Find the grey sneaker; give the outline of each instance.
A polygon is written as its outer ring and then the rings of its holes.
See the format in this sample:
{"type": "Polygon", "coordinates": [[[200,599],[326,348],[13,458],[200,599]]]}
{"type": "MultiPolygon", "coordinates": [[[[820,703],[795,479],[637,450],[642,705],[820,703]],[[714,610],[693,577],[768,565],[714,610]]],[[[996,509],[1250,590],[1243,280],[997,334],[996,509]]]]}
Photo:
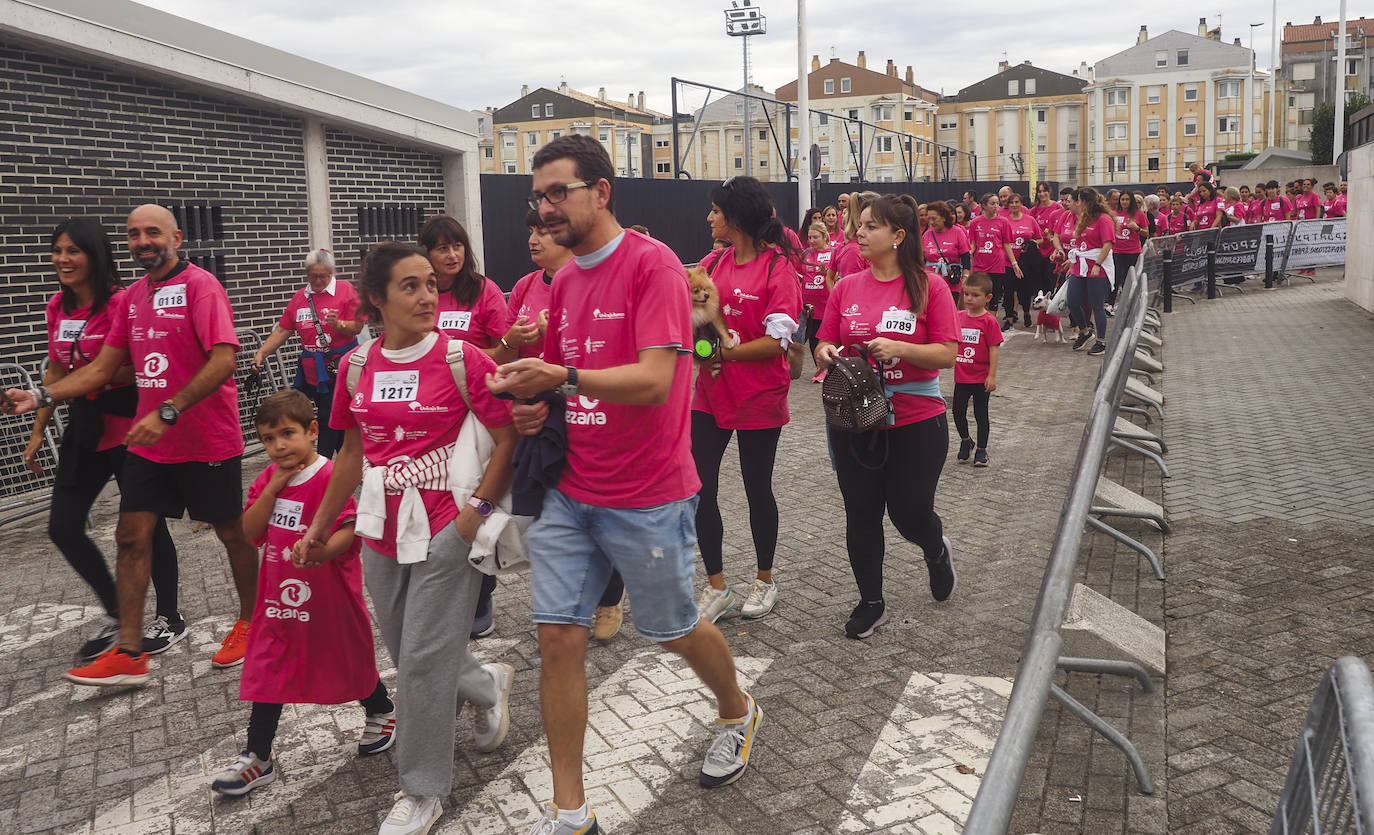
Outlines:
{"type": "Polygon", "coordinates": [[[223,771],[216,776],[211,785],[212,790],[218,793],[231,796],[239,796],[245,794],[259,786],[269,784],[277,779],[274,763],[270,757],[265,761],[259,759],[252,753],[245,750],[223,771]]]}
{"type": "Polygon", "coordinates": [[[588,819],[580,823],[573,823],[558,817],[559,810],[551,803],[546,805],[543,816],[529,831],[528,835],[597,835],[601,832],[596,820],[595,812],[589,809],[588,819]]]}
{"type": "Polygon", "coordinates": [[[741,610],[742,618],[751,619],[761,618],[771,612],[776,604],[778,596],[778,591],[776,583],[768,583],[756,578],[752,584],[750,593],[741,610]]]}
{"type": "Polygon", "coordinates": [[[501,746],[509,729],[509,697],[513,686],[514,668],[510,665],[502,662],[482,665],[492,676],[498,691],[498,699],[495,705],[485,708],[475,705],[474,730],[474,740],[477,750],[485,753],[494,751],[501,746]]]}
{"type": "Polygon", "coordinates": [[[718,718],[716,722],[716,736],[708,750],[699,778],[699,785],[705,788],[714,788],[726,785],[738,780],[747,766],[755,736],[762,717],[762,712],[750,695],[746,693],[748,701],[748,713],[740,719],[727,720],[718,718]]]}
{"type": "Polygon", "coordinates": [[[737,608],[739,604],[731,589],[720,590],[708,585],[700,594],[697,601],[697,606],[701,619],[711,623],[715,623],[720,618],[737,608]]]}
{"type": "Polygon", "coordinates": [[[94,624],[94,630],[78,651],[78,656],[81,661],[89,663],[118,644],[119,623],[117,619],[108,615],[104,615],[94,624]]]}

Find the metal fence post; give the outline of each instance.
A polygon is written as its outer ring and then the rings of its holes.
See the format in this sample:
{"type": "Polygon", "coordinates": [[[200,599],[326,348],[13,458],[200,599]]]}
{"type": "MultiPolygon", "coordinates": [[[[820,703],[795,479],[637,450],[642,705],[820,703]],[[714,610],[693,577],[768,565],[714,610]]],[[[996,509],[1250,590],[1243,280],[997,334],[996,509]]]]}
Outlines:
{"type": "Polygon", "coordinates": [[[1206,298],[1211,299],[1217,298],[1219,294],[1216,285],[1216,250],[1217,246],[1215,241],[1209,241],[1206,246],[1206,298]]]}
{"type": "Polygon", "coordinates": [[[1274,279],[1274,241],[1272,235],[1265,235],[1265,274],[1263,286],[1266,288],[1272,288],[1274,279]]]}
{"type": "Polygon", "coordinates": [[[1172,297],[1173,297],[1172,267],[1173,255],[1171,251],[1167,250],[1162,253],[1162,263],[1160,292],[1162,297],[1163,309],[1164,313],[1171,313],[1173,309],[1172,297]]]}

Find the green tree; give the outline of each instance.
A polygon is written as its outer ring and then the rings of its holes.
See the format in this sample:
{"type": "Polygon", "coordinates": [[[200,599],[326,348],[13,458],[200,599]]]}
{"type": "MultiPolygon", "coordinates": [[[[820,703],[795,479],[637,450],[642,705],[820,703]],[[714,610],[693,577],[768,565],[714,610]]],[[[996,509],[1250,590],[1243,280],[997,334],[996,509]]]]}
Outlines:
{"type": "MultiPolygon", "coordinates": [[[[1334,102],[1327,101],[1319,105],[1313,110],[1310,141],[1311,145],[1311,156],[1313,164],[1324,165],[1333,163],[1335,107],[1334,102]]],[[[1370,105],[1370,99],[1362,93],[1357,93],[1347,99],[1345,111],[1347,122],[1344,128],[1344,138],[1343,147],[1348,148],[1351,134],[1348,119],[1352,114],[1370,105]]]]}

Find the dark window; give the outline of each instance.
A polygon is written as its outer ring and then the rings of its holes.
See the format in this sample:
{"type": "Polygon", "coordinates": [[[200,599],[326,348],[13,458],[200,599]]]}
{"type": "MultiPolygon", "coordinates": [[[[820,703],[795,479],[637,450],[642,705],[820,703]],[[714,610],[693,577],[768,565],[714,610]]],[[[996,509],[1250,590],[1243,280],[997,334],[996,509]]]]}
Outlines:
{"type": "Polygon", "coordinates": [[[225,239],[223,209],[222,205],[210,204],[180,204],[169,207],[186,241],[221,241],[225,239]]]}
{"type": "Polygon", "coordinates": [[[357,210],[357,233],[360,238],[401,239],[416,239],[425,216],[423,207],[416,204],[394,204],[390,205],[358,205],[357,210]]]}

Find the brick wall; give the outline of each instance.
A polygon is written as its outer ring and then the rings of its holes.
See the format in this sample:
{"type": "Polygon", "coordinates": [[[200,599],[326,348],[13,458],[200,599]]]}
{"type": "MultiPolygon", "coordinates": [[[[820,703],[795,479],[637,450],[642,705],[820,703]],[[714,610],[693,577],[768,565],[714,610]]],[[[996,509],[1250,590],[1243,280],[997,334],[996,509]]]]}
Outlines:
{"type": "Polygon", "coordinates": [[[265,331],[301,280],[301,263],[308,248],[302,128],[298,120],[225,102],[92,64],[40,53],[13,42],[0,42],[0,213],[0,355],[33,369],[45,350],[42,309],[58,286],[47,256],[47,237],[57,222],[74,215],[97,216],[108,228],[126,284],[139,276],[122,238],[127,211],[142,202],[190,206],[220,205],[223,231],[221,240],[186,240],[182,253],[218,262],[235,311],[236,324],[265,331]]]}
{"type": "Polygon", "coordinates": [[[331,196],[331,224],[338,274],[351,279],[356,277],[361,261],[360,254],[371,244],[387,238],[415,242],[419,223],[444,208],[444,176],[439,156],[379,141],[331,128],[326,128],[326,144],[331,196]],[[359,206],[381,209],[381,229],[360,229],[359,206]]]}

